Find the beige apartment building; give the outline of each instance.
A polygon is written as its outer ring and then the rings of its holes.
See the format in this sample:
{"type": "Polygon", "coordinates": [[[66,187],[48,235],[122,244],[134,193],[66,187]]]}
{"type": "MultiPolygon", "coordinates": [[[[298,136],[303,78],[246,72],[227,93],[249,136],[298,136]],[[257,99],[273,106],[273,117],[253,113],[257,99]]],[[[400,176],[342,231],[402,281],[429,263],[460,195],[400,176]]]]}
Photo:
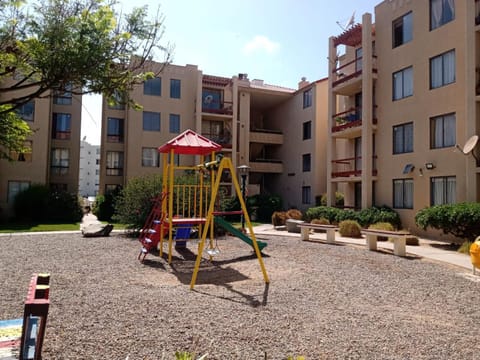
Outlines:
{"type": "MultiPolygon", "coordinates": [[[[282,194],[286,206],[306,209],[326,191],[325,172],[326,134],[323,130],[327,125],[327,79],[310,84],[304,80],[298,85],[302,87],[296,90],[266,84],[261,80],[249,80],[246,73],[228,78],[204,74],[194,65],[169,65],[159,74],[162,64],[152,62],[147,66],[159,75],[134,89],[131,95],[134,100],[143,106],[142,111],[122,106],[110,107],[104,100],[102,120],[100,186],[101,193],[123,186],[134,177],[161,172],[161,159],[156,149],[188,128],[222,145],[223,155],[231,158],[235,167],[245,165],[249,167],[248,188],[249,196],[259,193],[282,194]]],[[[183,165],[193,165],[198,159],[182,155],[176,160],[183,165]]],[[[222,180],[225,188],[231,190],[231,179],[227,176],[222,180]]]]}
{"type": "Polygon", "coordinates": [[[336,189],[345,193],[345,205],[355,208],[386,205],[395,209],[400,215],[404,227],[421,235],[422,231],[415,226],[414,217],[420,209],[433,205],[479,200],[480,168],[476,160],[479,146],[473,147],[473,153],[463,154],[461,150],[465,144],[471,145],[476,142],[472,136],[480,134],[480,104],[479,87],[480,49],[479,2],[472,0],[461,1],[449,0],[386,0],[375,6],[375,25],[370,14],[363,15],[361,23],[353,26],[342,33],[329,39],[329,80],[327,185],[330,205],[336,189]],[[346,149],[347,157],[338,153],[337,147],[346,149]]]}
{"type": "Polygon", "coordinates": [[[11,154],[16,161],[10,162],[6,160],[0,160],[0,215],[7,217],[12,214],[13,201],[16,194],[34,184],[43,184],[59,190],[77,194],[78,190],[79,164],[81,121],[81,97],[67,91],[47,97],[37,99],[25,104],[18,109],[19,114],[29,125],[34,132],[28,140],[26,145],[32,150],[25,153],[19,153],[11,154]]]}

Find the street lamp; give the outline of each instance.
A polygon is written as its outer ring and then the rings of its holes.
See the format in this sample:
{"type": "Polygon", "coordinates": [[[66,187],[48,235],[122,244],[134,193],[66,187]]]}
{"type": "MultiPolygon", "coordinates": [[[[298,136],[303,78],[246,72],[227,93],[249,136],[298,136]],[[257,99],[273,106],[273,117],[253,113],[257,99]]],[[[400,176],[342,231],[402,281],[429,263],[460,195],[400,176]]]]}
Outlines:
{"type": "MultiPolygon", "coordinates": [[[[246,190],[247,182],[246,184],[247,177],[250,167],[246,165],[242,165],[237,167],[239,174],[240,172],[241,180],[241,186],[242,198],[245,203],[246,199],[246,190]]],[[[241,225],[242,231],[245,231],[245,218],[242,212],[241,219],[241,225]]]]}

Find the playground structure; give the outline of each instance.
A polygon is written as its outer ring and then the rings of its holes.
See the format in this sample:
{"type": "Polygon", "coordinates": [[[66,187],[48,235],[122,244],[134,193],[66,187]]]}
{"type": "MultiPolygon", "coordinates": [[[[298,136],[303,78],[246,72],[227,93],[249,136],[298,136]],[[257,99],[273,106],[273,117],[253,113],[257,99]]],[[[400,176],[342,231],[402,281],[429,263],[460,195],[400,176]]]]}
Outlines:
{"type": "Polygon", "coordinates": [[[150,250],[158,248],[163,257],[163,243],[168,238],[168,264],[172,261],[173,244],[182,246],[189,240],[191,227],[197,227],[199,236],[198,252],[192,277],[190,288],[194,288],[204,249],[208,236],[208,246],[207,253],[211,261],[215,250],[214,239],[214,225],[220,226],[233,235],[250,245],[254,250],[259,262],[265,282],[269,281],[262,258],[261,251],[267,244],[256,240],[246,207],[231,159],[218,153],[223,148],[219,145],[191,130],[187,130],[160,147],[158,151],[162,154],[163,172],[162,192],[153,201],[152,208],[139,237],[142,246],[138,259],[143,262],[150,250]],[[220,185],[224,172],[228,170],[242,209],[237,212],[224,212],[216,211],[216,206],[220,190],[220,185]],[[244,220],[250,236],[239,230],[223,219],[222,215],[241,214],[244,220]],[[175,180],[179,171],[194,173],[197,181],[193,184],[175,184],[175,180]],[[199,165],[189,166],[182,166],[175,164],[178,155],[187,155],[196,156],[199,161],[199,165]],[[206,163],[206,156],[210,158],[206,163]]]}

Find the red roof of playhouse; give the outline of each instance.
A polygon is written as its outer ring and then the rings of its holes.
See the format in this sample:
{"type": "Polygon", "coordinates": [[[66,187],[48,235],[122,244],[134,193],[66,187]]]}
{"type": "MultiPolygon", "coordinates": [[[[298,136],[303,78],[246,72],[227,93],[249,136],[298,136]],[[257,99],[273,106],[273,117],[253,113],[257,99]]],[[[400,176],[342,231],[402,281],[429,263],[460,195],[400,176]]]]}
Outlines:
{"type": "Polygon", "coordinates": [[[174,149],[174,154],[202,155],[206,155],[214,151],[220,151],[222,148],[222,146],[212,141],[201,135],[196,133],[192,130],[188,129],[181,134],[167,142],[167,143],[159,147],[158,150],[161,153],[167,153],[174,149]]]}

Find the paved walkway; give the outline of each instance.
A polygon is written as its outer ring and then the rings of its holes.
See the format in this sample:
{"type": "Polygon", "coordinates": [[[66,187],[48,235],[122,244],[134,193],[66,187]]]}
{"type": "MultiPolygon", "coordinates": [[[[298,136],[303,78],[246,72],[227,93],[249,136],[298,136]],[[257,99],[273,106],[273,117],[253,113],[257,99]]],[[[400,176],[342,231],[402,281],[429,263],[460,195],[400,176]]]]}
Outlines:
{"type": "MultiPolygon", "coordinates": [[[[456,251],[446,249],[446,243],[423,239],[419,239],[420,246],[413,246],[407,245],[406,250],[407,254],[415,255],[420,257],[443,262],[470,270],[472,270],[472,265],[470,260],[470,256],[456,252],[456,251]]],[[[268,223],[254,227],[255,236],[260,237],[263,235],[270,236],[287,236],[295,238],[301,241],[300,233],[292,233],[287,231],[280,227],[278,230],[268,223]]],[[[366,239],[357,239],[341,237],[337,231],[335,241],[346,244],[355,245],[364,245],[366,249],[366,239]]],[[[393,250],[393,243],[386,241],[381,241],[376,244],[379,249],[386,249],[393,250]]],[[[326,233],[310,233],[310,240],[317,240],[326,241],[326,233]]],[[[476,274],[480,274],[480,270],[478,270],[476,274]]]]}

